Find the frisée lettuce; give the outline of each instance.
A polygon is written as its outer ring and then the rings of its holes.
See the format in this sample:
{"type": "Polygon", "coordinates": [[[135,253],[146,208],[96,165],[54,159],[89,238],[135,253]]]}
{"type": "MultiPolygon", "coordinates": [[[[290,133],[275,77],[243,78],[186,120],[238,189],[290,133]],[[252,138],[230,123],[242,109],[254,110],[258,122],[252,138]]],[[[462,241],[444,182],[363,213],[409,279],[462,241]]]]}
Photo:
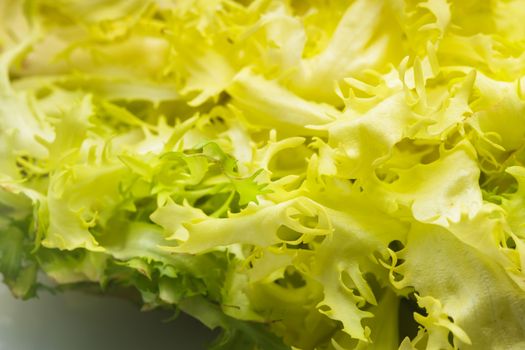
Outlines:
{"type": "Polygon", "coordinates": [[[126,295],[147,309],[160,307],[188,313],[210,328],[223,330],[210,349],[376,349],[380,350],[525,349],[525,101],[525,7],[522,1],[370,0],[336,1],[306,0],[196,0],[170,1],[4,0],[0,2],[0,220],[0,271],[15,297],[30,298],[43,289],[96,288],[100,293],[126,295]]]}

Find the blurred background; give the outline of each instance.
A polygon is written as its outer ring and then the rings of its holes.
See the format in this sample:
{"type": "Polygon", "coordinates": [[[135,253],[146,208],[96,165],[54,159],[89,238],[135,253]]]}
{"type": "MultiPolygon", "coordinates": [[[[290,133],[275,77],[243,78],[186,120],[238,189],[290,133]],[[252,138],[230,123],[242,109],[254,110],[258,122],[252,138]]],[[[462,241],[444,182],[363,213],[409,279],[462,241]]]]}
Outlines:
{"type": "Polygon", "coordinates": [[[127,301],[112,297],[103,297],[70,291],[55,295],[40,291],[38,299],[23,301],[14,299],[6,287],[0,283],[0,350],[113,350],[171,349],[178,350],[202,350],[214,339],[214,334],[199,322],[183,314],[173,321],[164,322],[174,314],[163,310],[141,312],[137,306],[127,301]]]}

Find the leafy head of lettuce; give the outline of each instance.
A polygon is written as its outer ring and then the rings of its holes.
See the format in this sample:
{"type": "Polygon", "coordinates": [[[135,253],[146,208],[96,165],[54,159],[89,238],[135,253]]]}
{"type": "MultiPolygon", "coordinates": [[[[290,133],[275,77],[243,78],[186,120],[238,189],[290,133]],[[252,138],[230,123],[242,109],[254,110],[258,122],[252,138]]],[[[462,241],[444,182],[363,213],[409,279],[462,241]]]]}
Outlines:
{"type": "Polygon", "coordinates": [[[95,286],[101,293],[137,292],[145,308],[179,309],[224,332],[210,347],[214,349],[394,349],[409,350],[468,349],[521,349],[525,347],[525,150],[525,21],[525,6],[520,0],[503,0],[490,2],[430,0],[281,1],[277,0],[94,1],[4,0],[0,4],[3,21],[0,25],[0,272],[15,296],[29,299],[41,289],[95,286]]]}

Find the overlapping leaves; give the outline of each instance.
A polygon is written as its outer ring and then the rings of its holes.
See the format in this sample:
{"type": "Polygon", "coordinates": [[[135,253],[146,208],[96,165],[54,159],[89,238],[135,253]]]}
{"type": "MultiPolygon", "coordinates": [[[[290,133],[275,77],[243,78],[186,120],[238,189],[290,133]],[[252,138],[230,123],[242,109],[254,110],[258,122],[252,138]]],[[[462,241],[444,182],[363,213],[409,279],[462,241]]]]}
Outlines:
{"type": "Polygon", "coordinates": [[[28,298],[49,283],[36,279],[40,270],[54,281],[52,287],[98,285],[101,291],[137,290],[145,307],[181,308],[211,328],[223,327],[224,333],[213,346],[218,349],[464,349],[523,348],[525,329],[520,312],[525,308],[524,191],[525,104],[522,77],[525,72],[523,4],[517,1],[309,1],[89,1],[5,0],[0,5],[4,20],[0,26],[0,270],[15,295],[28,298]]]}

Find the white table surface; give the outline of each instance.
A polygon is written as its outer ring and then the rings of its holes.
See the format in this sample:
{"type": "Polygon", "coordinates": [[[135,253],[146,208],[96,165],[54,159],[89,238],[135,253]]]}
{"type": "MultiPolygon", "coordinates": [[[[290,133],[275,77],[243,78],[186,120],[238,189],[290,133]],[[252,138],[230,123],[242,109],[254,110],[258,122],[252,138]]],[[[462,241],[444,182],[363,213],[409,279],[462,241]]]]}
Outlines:
{"type": "Polygon", "coordinates": [[[57,296],[41,291],[39,298],[26,301],[15,300],[5,286],[0,285],[0,350],[143,350],[171,349],[176,350],[204,350],[213,338],[212,333],[197,321],[181,314],[174,322],[162,322],[172,314],[163,311],[140,312],[138,307],[126,301],[115,298],[87,295],[77,292],[66,292],[57,296]]]}

